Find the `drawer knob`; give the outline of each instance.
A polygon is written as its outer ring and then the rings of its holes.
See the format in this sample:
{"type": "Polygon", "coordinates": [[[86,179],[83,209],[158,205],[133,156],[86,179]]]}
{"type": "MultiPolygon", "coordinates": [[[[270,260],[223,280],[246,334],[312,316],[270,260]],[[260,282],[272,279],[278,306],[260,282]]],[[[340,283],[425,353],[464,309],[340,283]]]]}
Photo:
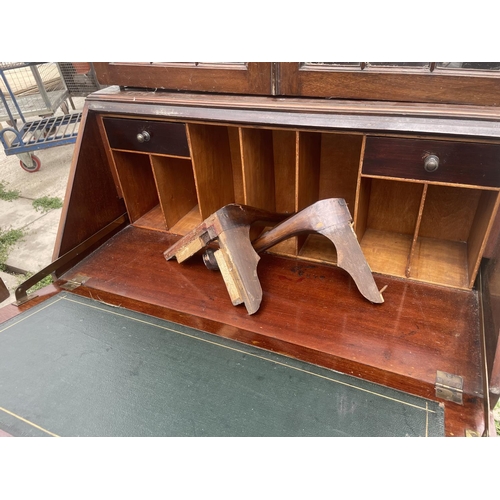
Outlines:
{"type": "Polygon", "coordinates": [[[437,170],[439,166],[439,157],[435,155],[428,155],[424,160],[424,169],[428,172],[433,172],[437,170]]]}
{"type": "Polygon", "coordinates": [[[150,139],[150,135],[147,131],[143,131],[137,134],[137,140],[141,143],[148,142],[150,139]]]}

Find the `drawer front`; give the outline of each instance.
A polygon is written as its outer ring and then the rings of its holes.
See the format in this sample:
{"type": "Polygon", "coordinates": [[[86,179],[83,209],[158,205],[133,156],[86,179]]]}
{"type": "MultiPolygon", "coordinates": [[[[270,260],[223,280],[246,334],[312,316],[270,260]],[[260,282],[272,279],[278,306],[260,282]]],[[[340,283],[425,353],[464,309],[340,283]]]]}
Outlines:
{"type": "Polygon", "coordinates": [[[104,118],[103,120],[111,148],[125,150],[149,153],[154,153],[185,157],[190,157],[185,124],[181,123],[128,119],[114,118],[104,118]]]}
{"type": "Polygon", "coordinates": [[[367,137],[362,173],[368,175],[375,175],[418,180],[490,187],[500,187],[500,145],[409,139],[403,139],[379,137],[367,137]]]}

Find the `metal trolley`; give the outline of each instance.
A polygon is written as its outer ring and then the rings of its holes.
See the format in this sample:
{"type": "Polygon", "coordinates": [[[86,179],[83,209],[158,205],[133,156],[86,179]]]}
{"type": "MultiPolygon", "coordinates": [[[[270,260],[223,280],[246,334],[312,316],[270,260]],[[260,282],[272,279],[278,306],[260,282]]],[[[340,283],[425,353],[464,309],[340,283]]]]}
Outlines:
{"type": "MultiPolygon", "coordinates": [[[[81,112],[70,113],[68,102],[75,109],[66,80],[59,63],[0,63],[0,122],[6,122],[8,126],[4,128],[0,125],[0,140],[7,156],[15,155],[19,158],[21,167],[28,172],[35,172],[41,168],[41,160],[32,152],[43,149],[75,143],[81,118],[81,112]],[[63,116],[53,116],[59,107],[63,111],[63,116]],[[35,116],[36,120],[27,120],[35,116]]],[[[97,80],[92,88],[89,87],[89,93],[96,89],[97,80]]]]}

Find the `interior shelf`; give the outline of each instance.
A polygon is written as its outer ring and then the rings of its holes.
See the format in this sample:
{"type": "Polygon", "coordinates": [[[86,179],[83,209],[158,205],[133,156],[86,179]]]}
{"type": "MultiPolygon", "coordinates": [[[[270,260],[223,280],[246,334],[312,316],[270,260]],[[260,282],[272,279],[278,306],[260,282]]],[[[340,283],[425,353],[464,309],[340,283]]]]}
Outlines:
{"type": "Polygon", "coordinates": [[[196,228],[202,221],[202,219],[198,205],[196,205],[183,217],[173,226],[170,228],[169,232],[175,234],[182,236],[188,234],[192,230],[196,228]]]}
{"type": "Polygon", "coordinates": [[[167,228],[171,228],[181,220],[193,207],[197,205],[197,195],[192,165],[190,159],[183,159],[153,155],[151,158],[151,163],[161,207],[167,228]]]}
{"type": "Polygon", "coordinates": [[[413,279],[443,285],[447,285],[458,288],[469,288],[469,280],[467,250],[467,244],[464,242],[422,237],[418,239],[413,253],[409,270],[409,277],[413,279]]]}
{"type": "Polygon", "coordinates": [[[134,223],[159,204],[159,197],[152,170],[149,156],[140,153],[130,152],[113,151],[113,158],[128,214],[131,222],[134,223]]]}
{"type": "Polygon", "coordinates": [[[140,218],[133,222],[134,226],[158,231],[166,231],[167,229],[162,210],[159,204],[152,209],[140,218]]]}
{"type": "Polygon", "coordinates": [[[399,277],[405,277],[412,243],[412,235],[404,234],[394,232],[374,229],[371,228],[366,230],[360,244],[362,251],[372,271],[399,277]]]}
{"type": "MultiPolygon", "coordinates": [[[[362,173],[365,137],[360,134],[303,130],[277,129],[216,124],[187,123],[185,128],[190,157],[180,158],[171,155],[112,150],[116,173],[131,222],[136,226],[183,236],[219,209],[230,203],[241,203],[273,212],[295,213],[320,200],[330,198],[344,198],[351,213],[360,246],[372,271],[393,276],[464,289],[472,289],[487,238],[489,225],[499,204],[499,190],[447,185],[366,175],[362,173]]],[[[337,257],[335,246],[325,237],[317,234],[302,234],[288,239],[269,249],[269,253],[336,265],[337,257]]],[[[252,230],[251,237],[257,237],[256,231],[252,230]]]]}

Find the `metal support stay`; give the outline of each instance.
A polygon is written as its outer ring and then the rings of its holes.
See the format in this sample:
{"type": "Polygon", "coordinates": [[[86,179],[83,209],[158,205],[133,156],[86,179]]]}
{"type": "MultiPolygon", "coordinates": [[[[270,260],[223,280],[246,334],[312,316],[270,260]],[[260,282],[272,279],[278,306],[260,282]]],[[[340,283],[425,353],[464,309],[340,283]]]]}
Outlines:
{"type": "Polygon", "coordinates": [[[21,284],[15,291],[16,301],[14,305],[19,306],[36,297],[36,294],[27,294],[27,291],[47,276],[58,270],[89,248],[100,241],[112,232],[123,227],[129,222],[127,214],[123,214],[112,222],[87,239],[40,271],[21,284]]]}

